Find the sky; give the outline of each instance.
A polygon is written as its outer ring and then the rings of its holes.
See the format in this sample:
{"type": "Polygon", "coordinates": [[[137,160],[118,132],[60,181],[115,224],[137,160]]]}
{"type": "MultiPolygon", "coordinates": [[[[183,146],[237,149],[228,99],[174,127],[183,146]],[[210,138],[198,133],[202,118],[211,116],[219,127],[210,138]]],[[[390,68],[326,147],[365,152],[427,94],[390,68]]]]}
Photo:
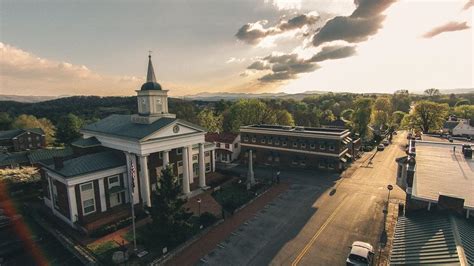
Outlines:
{"type": "Polygon", "coordinates": [[[361,92],[392,92],[399,89],[419,91],[429,88],[449,89],[474,87],[473,64],[474,60],[472,23],[474,15],[474,0],[196,0],[80,0],[0,0],[0,94],[47,96],[76,95],[134,95],[145,79],[148,55],[150,50],[158,83],[173,96],[182,96],[205,92],[241,92],[248,93],[277,92],[296,93],[308,91],[361,92]]]}

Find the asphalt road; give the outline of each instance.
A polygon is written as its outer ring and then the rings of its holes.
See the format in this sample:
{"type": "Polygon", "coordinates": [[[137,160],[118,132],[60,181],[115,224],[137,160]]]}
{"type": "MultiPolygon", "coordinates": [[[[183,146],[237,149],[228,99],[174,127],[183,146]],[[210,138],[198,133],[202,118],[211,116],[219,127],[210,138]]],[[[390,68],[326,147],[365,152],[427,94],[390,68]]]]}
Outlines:
{"type": "Polygon", "coordinates": [[[391,194],[391,201],[404,200],[405,193],[395,185],[396,167],[395,158],[403,156],[406,140],[406,134],[400,134],[394,137],[394,142],[383,151],[376,154],[369,168],[366,163],[354,170],[352,175],[342,178],[335,174],[308,172],[292,172],[282,171],[282,179],[291,182],[290,189],[269,204],[254,217],[241,226],[227,239],[220,244],[217,248],[202,259],[202,264],[211,265],[344,265],[351,243],[358,240],[371,243],[377,250],[383,229],[384,215],[383,210],[386,203],[388,192],[386,188],[387,184],[394,184],[394,189],[391,194]]]}

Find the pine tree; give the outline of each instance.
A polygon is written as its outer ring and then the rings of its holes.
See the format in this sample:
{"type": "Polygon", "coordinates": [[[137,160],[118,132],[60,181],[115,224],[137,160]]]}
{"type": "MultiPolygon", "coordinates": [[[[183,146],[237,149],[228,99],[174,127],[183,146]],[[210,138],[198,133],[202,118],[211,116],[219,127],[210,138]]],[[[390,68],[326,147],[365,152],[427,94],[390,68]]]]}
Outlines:
{"type": "Polygon", "coordinates": [[[152,206],[148,208],[152,221],[148,226],[149,231],[153,238],[161,240],[164,245],[173,245],[178,244],[184,240],[192,226],[189,220],[192,215],[184,206],[186,200],[179,198],[181,191],[181,186],[171,167],[168,166],[162,170],[161,175],[157,183],[156,191],[152,195],[152,206]]]}

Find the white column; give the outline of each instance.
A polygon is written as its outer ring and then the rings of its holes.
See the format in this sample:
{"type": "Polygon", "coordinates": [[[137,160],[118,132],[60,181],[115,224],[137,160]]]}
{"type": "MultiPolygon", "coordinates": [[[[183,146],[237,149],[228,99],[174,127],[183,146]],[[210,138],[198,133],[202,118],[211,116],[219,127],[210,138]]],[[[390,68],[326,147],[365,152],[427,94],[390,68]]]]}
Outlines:
{"type": "Polygon", "coordinates": [[[107,210],[106,201],[106,197],[104,183],[105,179],[103,178],[102,178],[98,180],[99,184],[100,199],[101,205],[101,211],[104,212],[107,210]]]}
{"type": "Polygon", "coordinates": [[[183,178],[182,185],[183,193],[186,194],[190,193],[189,176],[189,158],[188,154],[189,152],[189,148],[187,147],[183,147],[182,150],[183,170],[183,178]]]}
{"type": "Polygon", "coordinates": [[[189,173],[189,182],[190,184],[194,182],[194,178],[193,161],[193,148],[191,144],[189,147],[188,145],[188,151],[189,173]]]}
{"type": "Polygon", "coordinates": [[[166,151],[162,151],[162,152],[163,168],[167,166],[169,163],[169,150],[164,150],[166,151]]]}
{"type": "Polygon", "coordinates": [[[215,154],[215,149],[211,150],[211,155],[212,169],[211,168],[212,172],[215,172],[215,163],[216,159],[215,154]]]}
{"type": "Polygon", "coordinates": [[[68,198],[70,214],[70,219],[73,223],[77,221],[77,213],[78,215],[76,199],[75,190],[74,186],[69,186],[68,189],[68,198]]]}
{"type": "Polygon", "coordinates": [[[206,187],[205,167],[205,158],[204,147],[204,143],[200,143],[199,146],[198,165],[199,163],[199,185],[201,188],[206,187]]]}
{"type": "Polygon", "coordinates": [[[53,212],[54,214],[54,204],[53,189],[52,187],[53,183],[52,179],[48,174],[47,177],[49,190],[51,209],[53,212]]]}
{"type": "Polygon", "coordinates": [[[148,155],[141,155],[143,156],[139,156],[140,164],[140,181],[141,193],[143,204],[149,207],[151,206],[150,189],[150,183],[148,167],[147,160],[148,155]]]}

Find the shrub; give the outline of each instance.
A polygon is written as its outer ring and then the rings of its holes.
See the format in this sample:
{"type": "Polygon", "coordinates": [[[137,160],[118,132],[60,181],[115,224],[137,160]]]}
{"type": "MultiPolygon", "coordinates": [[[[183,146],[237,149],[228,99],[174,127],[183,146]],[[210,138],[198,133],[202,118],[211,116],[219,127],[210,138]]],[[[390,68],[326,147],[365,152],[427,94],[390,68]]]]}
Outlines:
{"type": "Polygon", "coordinates": [[[218,219],[216,216],[208,212],[203,212],[199,218],[199,222],[203,227],[207,227],[215,223],[218,219]]]}

